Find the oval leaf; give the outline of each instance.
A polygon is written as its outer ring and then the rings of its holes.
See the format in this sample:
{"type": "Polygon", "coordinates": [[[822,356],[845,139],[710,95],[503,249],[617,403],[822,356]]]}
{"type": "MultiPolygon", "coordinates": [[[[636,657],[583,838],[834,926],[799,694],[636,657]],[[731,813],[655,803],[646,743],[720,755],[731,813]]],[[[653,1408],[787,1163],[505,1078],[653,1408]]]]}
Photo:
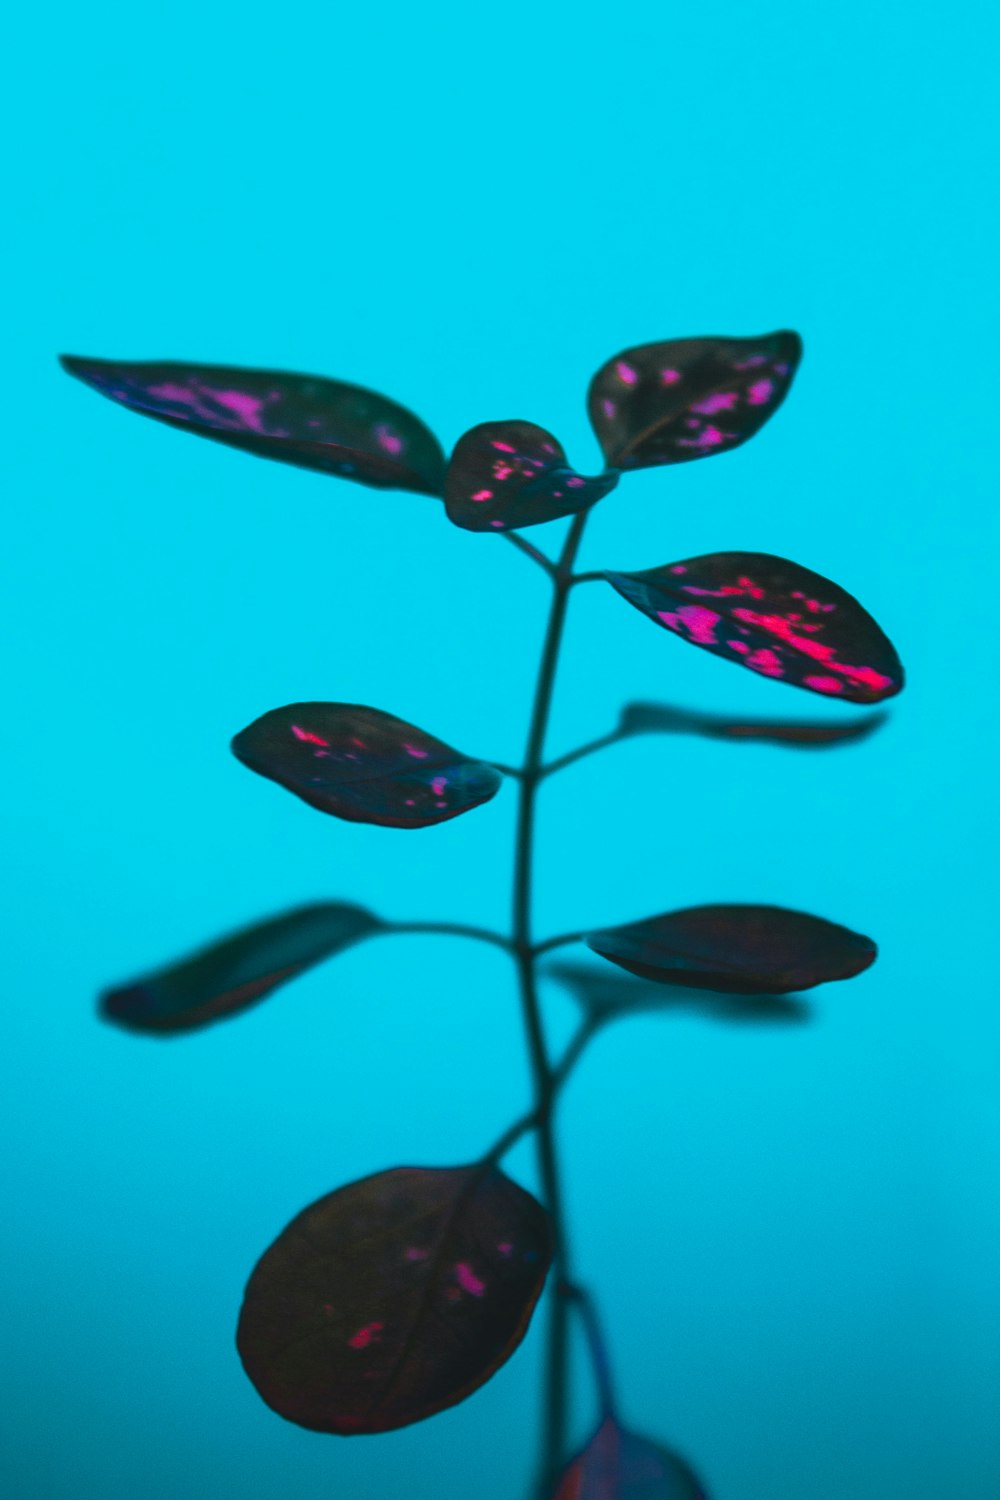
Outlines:
{"type": "Polygon", "coordinates": [[[361,907],[343,903],[318,903],[302,907],[240,930],[183,960],[104,993],[99,1004],[106,1019],[131,1030],[160,1035],[191,1030],[242,1011],[315,964],[384,929],[382,922],[361,907]]]}
{"type": "Polygon", "coordinates": [[[569,466],[563,449],[551,432],[526,421],[512,420],[479,424],[465,433],[456,445],[445,479],[445,500],[449,519],[463,528],[475,531],[515,529],[550,521],[588,509],[618,484],[618,473],[606,473],[593,478],[582,477],[569,466]]]}
{"type": "Polygon", "coordinates": [[[552,1500],[708,1500],[707,1491],[688,1464],[677,1454],[630,1431],[609,1416],[602,1423],[582,1451],[566,1468],[555,1489],[552,1500]]]}
{"type": "Polygon", "coordinates": [[[613,587],[641,612],[689,642],[765,676],[829,696],[860,703],[879,702],[901,691],[905,676],[896,651],[879,626],[853,596],[823,576],[778,556],[747,552],[715,553],[641,572],[604,574],[613,587]]]}
{"type": "Polygon", "coordinates": [[[314,808],[346,820],[407,829],[426,827],[449,820],[493,798],[503,778],[493,766],[470,759],[409,723],[374,708],[351,704],[314,702],[293,704],[264,714],[234,738],[231,745],[236,757],[251,769],[287,788],[314,808]]]}
{"type": "Polygon", "coordinates": [[[735,995],[691,987],[683,980],[667,985],[611,971],[607,967],[565,961],[547,965],[541,973],[567,989],[596,1026],[644,1014],[683,1010],[712,1022],[743,1027],[804,1024],[811,1020],[810,1003],[798,995],[761,993],[735,995]]]}
{"type": "Polygon", "coordinates": [[[787,392],[802,354],[801,340],[795,332],[784,331],[755,338],[706,337],[653,343],[630,348],[608,361],[594,376],[588,394],[588,411],[609,467],[625,470],[685,462],[734,449],[754,435],[777,409],[787,392]]]}
{"type": "Polygon", "coordinates": [[[436,437],[413,413],[390,399],[359,386],[307,374],[172,362],[126,363],[64,355],[61,362],[66,371],[118,403],[170,425],[261,456],[355,480],[377,488],[404,489],[441,496],[446,461],[436,437]]]}
{"type": "Polygon", "coordinates": [[[764,719],[742,719],[675,708],[669,705],[635,702],[624,705],[620,716],[619,733],[623,738],[649,733],[681,733],[728,741],[760,741],[798,749],[824,748],[865,738],[887,721],[884,713],[869,714],[843,723],[814,721],[798,722],[764,719]]]}
{"type": "Polygon", "coordinates": [[[875,942],[842,926],[805,913],[774,906],[741,904],[692,907],[612,929],[586,934],[585,941],[592,950],[631,973],[660,983],[677,984],[735,994],[782,994],[857,975],[873,963],[877,952],[875,942]]]}
{"type": "Polygon", "coordinates": [[[313,1430],[346,1435],[383,1432],[422,1420],[470,1396],[509,1358],[523,1338],[553,1255],[549,1219],[539,1202],[495,1168],[469,1167],[447,1169],[399,1168],[364,1178],[318,1200],[294,1219],[259,1261],[248,1282],[236,1339],[244,1367],[263,1400],[286,1419],[313,1430]]]}

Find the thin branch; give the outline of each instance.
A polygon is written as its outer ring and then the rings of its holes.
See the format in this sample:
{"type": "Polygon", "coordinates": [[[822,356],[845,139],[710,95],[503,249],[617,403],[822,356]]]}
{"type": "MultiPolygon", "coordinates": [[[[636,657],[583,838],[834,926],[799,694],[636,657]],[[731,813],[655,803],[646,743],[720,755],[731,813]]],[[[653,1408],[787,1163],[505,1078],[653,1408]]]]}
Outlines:
{"type": "Polygon", "coordinates": [[[412,934],[426,934],[462,937],[487,943],[498,947],[507,952],[513,951],[513,943],[506,935],[484,928],[462,924],[443,922],[393,922],[386,924],[391,933],[403,935],[412,934]]]}
{"type": "Polygon", "coordinates": [[[554,578],[557,570],[557,565],[546,554],[515,532],[505,532],[501,534],[510,542],[540,566],[549,576],[554,578]]]}
{"type": "Polygon", "coordinates": [[[598,1391],[602,1420],[614,1418],[616,1414],[616,1405],[607,1347],[593,1300],[588,1292],[581,1286],[563,1281],[557,1288],[557,1294],[574,1304],[579,1314],[584,1328],[598,1391]]]}
{"type": "MultiPolygon", "coordinates": [[[[601,1019],[591,1014],[578,1027],[559,1062],[552,1071],[551,1095],[546,1113],[550,1114],[556,1098],[565,1085],[589,1043],[601,1026],[601,1019]]],[[[485,1155],[483,1159],[485,1163],[492,1164],[498,1163],[526,1133],[539,1127],[543,1118],[543,1111],[537,1106],[510,1125],[485,1155]]]]}
{"type": "Polygon", "coordinates": [[[546,764],[540,771],[541,778],[546,778],[583,758],[619,742],[630,736],[618,728],[592,740],[546,764]]]}
{"type": "Polygon", "coordinates": [[[599,570],[583,572],[573,575],[570,581],[571,587],[592,582],[607,581],[605,573],[599,570]]]}
{"type": "Polygon", "coordinates": [[[533,956],[537,959],[546,953],[563,946],[582,941],[586,935],[582,930],[552,937],[535,945],[533,949],[533,956]]]}

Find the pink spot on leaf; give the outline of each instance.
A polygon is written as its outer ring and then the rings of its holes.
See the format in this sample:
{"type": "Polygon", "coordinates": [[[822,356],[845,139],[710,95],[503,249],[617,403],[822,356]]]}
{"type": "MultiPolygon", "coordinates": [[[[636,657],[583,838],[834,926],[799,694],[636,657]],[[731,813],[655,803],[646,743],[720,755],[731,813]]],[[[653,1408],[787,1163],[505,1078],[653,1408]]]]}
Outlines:
{"type": "Polygon", "coordinates": [[[375,1321],[361,1328],[349,1338],[348,1343],[351,1348],[360,1350],[368,1347],[372,1342],[376,1342],[380,1333],[385,1325],[381,1322],[375,1321]]]}
{"type": "Polygon", "coordinates": [[[474,1296],[481,1297],[485,1290],[485,1282],[475,1275],[470,1266],[464,1262],[458,1262],[455,1267],[456,1278],[462,1289],[474,1296]]]}
{"type": "Polygon", "coordinates": [[[624,361],[620,360],[616,362],[615,371],[621,381],[628,385],[634,385],[638,378],[637,373],[634,368],[624,361]]]}
{"type": "Polygon", "coordinates": [[[316,734],[306,730],[295,724],[291,724],[291,728],[292,732],[299,741],[310,743],[321,746],[328,746],[329,742],[316,734]]]}

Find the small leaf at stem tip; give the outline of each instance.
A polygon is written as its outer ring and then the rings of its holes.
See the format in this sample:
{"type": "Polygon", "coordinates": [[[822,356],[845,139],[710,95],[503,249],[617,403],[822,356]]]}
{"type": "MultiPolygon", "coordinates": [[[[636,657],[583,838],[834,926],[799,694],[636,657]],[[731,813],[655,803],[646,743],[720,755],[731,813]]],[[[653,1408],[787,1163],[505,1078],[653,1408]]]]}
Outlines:
{"type": "Polygon", "coordinates": [[[245,1370],[264,1401],[286,1419],[313,1430],[344,1435],[380,1433],[418,1422],[469,1397],[507,1361],[522,1340],[545,1281],[553,1250],[550,1219],[537,1200],[494,1167],[472,1166],[456,1168],[396,1168],[361,1179],[323,1197],[299,1214],[264,1254],[248,1281],[236,1339],[245,1370]]]}
{"type": "Polygon", "coordinates": [[[450,520],[465,529],[484,532],[517,529],[558,519],[587,509],[618,485],[618,472],[608,472],[588,479],[570,468],[564,451],[552,433],[527,421],[509,420],[479,424],[466,432],[458,442],[449,463],[445,483],[445,503],[450,520]]]}
{"type": "Polygon", "coordinates": [[[746,552],[727,552],[696,557],[642,572],[609,572],[604,575],[619,594],[646,616],[693,644],[765,676],[823,695],[857,703],[877,703],[901,691],[905,678],[897,653],[877,623],[851,594],[821,575],[775,555],[746,552]]]}
{"type": "Polygon", "coordinates": [[[604,1419],[587,1444],[565,1469],[552,1494],[552,1500],[709,1500],[706,1489],[685,1460],[675,1453],[627,1429],[612,1417],[604,1419]]]}
{"type": "Polygon", "coordinates": [[[773,905],[702,905],[586,935],[586,945],[611,962],[640,977],[666,984],[677,984],[735,994],[782,994],[856,976],[873,964],[878,950],[872,940],[837,924],[805,913],[773,905]]]}
{"type": "Polygon", "coordinates": [[[304,906],[245,928],[198,951],[194,955],[107,992],[100,998],[103,1017],[129,1030],[157,1034],[169,1034],[195,1029],[242,1011],[314,965],[368,937],[385,930],[384,923],[359,906],[328,902],[304,906]]]}
{"type": "Polygon", "coordinates": [[[743,1026],[802,1025],[812,1019],[812,1008],[807,1000],[795,994],[728,994],[690,987],[682,982],[669,984],[659,983],[588,964],[565,961],[546,965],[541,974],[565,987],[595,1024],[602,1025],[643,1014],[682,1010],[716,1023],[743,1026]]]}
{"type": "Polygon", "coordinates": [[[346,820],[407,829],[428,827],[454,818],[491,799],[500,787],[502,775],[491,765],[471,759],[405,721],[377,709],[353,704],[312,702],[289,705],[262,715],[234,738],[231,746],[237,758],[251,769],[285,787],[314,808],[346,820]]]}
{"type": "Polygon", "coordinates": [[[124,406],[172,426],[268,458],[354,480],[375,488],[400,489],[441,496],[446,461],[438,440],[419,418],[401,405],[363,387],[308,374],[174,362],[118,362],[63,355],[62,368],[102,394],[124,406]]]}
{"type": "Polygon", "coordinates": [[[651,343],[627,349],[604,364],[589,384],[588,411],[609,467],[628,470],[685,462],[732,450],[756,434],[783,401],[802,355],[801,339],[795,332],[784,331],[752,338],[702,337],[651,343]]]}
{"type": "Polygon", "coordinates": [[[802,722],[734,717],[675,708],[671,705],[635,702],[624,706],[621,711],[618,733],[623,739],[649,733],[669,733],[686,734],[728,741],[754,741],[771,743],[793,749],[822,749],[866,738],[887,721],[887,714],[875,713],[852,719],[845,723],[816,721],[802,722]]]}

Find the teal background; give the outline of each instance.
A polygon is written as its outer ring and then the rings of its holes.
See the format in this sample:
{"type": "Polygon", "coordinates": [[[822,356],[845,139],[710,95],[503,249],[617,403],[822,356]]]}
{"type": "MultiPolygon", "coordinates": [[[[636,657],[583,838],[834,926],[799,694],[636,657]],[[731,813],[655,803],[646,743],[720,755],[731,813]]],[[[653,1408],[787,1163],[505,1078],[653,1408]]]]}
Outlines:
{"type": "MultiPolygon", "coordinates": [[[[366,902],[390,917],[506,922],[514,792],[438,829],[406,834],[326,820],[234,762],[228,737],[262,711],[302,697],[371,702],[484,757],[519,758],[545,603],[545,579],[509,545],[451,528],[434,502],[283,469],[139,420],[60,375],[56,351],[309,369],[373,386],[413,406],[449,444],[477,420],[521,416],[553,428],[585,472],[597,463],[582,400],[592,370],[629,342],[796,326],[808,352],[789,401],[760,437],[731,457],[628,477],[591,520],[581,565],[641,568],[720,548],[778,551],[835,578],[871,608],[902,651],[911,682],[880,737],[827,755],[648,738],[578,765],[544,790],[537,922],[546,934],[707,900],[760,900],[807,908],[877,936],[881,962],[853,984],[817,991],[812,1025],[750,1030],[667,1013],[622,1024],[586,1057],[559,1119],[576,1258],[603,1305],[627,1415],[687,1453],[718,1500],[992,1497],[1000,1491],[995,936],[995,348],[995,10],[987,5],[636,3],[626,6],[23,6],[8,20],[2,96],[9,156],[4,375],[5,923],[3,1244],[5,1487],[12,1500],[340,1496],[354,1500],[493,1500],[522,1494],[536,1439],[539,1327],[493,1382],[463,1407],[397,1435],[341,1442],[287,1426],[258,1402],[231,1345],[243,1280],[263,1247],[302,1204],[350,1178],[391,1164],[459,1162],[479,1152],[527,1101],[527,1074],[511,972],[500,952],[417,936],[362,945],[235,1022],[167,1043],[125,1035],[96,1021],[94,993],[248,920],[324,894],[366,902]]],[[[837,709],[690,650],[595,585],[575,596],[550,743],[553,754],[605,729],[633,696],[777,715],[837,709]]],[[[571,1003],[552,986],[545,997],[554,1039],[572,1026],[571,1003]]],[[[531,1184],[531,1153],[516,1152],[510,1170],[531,1184]]],[[[578,1425],[591,1414],[580,1364],[578,1425]]],[[[554,549],[559,525],[531,536],[554,549]]]]}

